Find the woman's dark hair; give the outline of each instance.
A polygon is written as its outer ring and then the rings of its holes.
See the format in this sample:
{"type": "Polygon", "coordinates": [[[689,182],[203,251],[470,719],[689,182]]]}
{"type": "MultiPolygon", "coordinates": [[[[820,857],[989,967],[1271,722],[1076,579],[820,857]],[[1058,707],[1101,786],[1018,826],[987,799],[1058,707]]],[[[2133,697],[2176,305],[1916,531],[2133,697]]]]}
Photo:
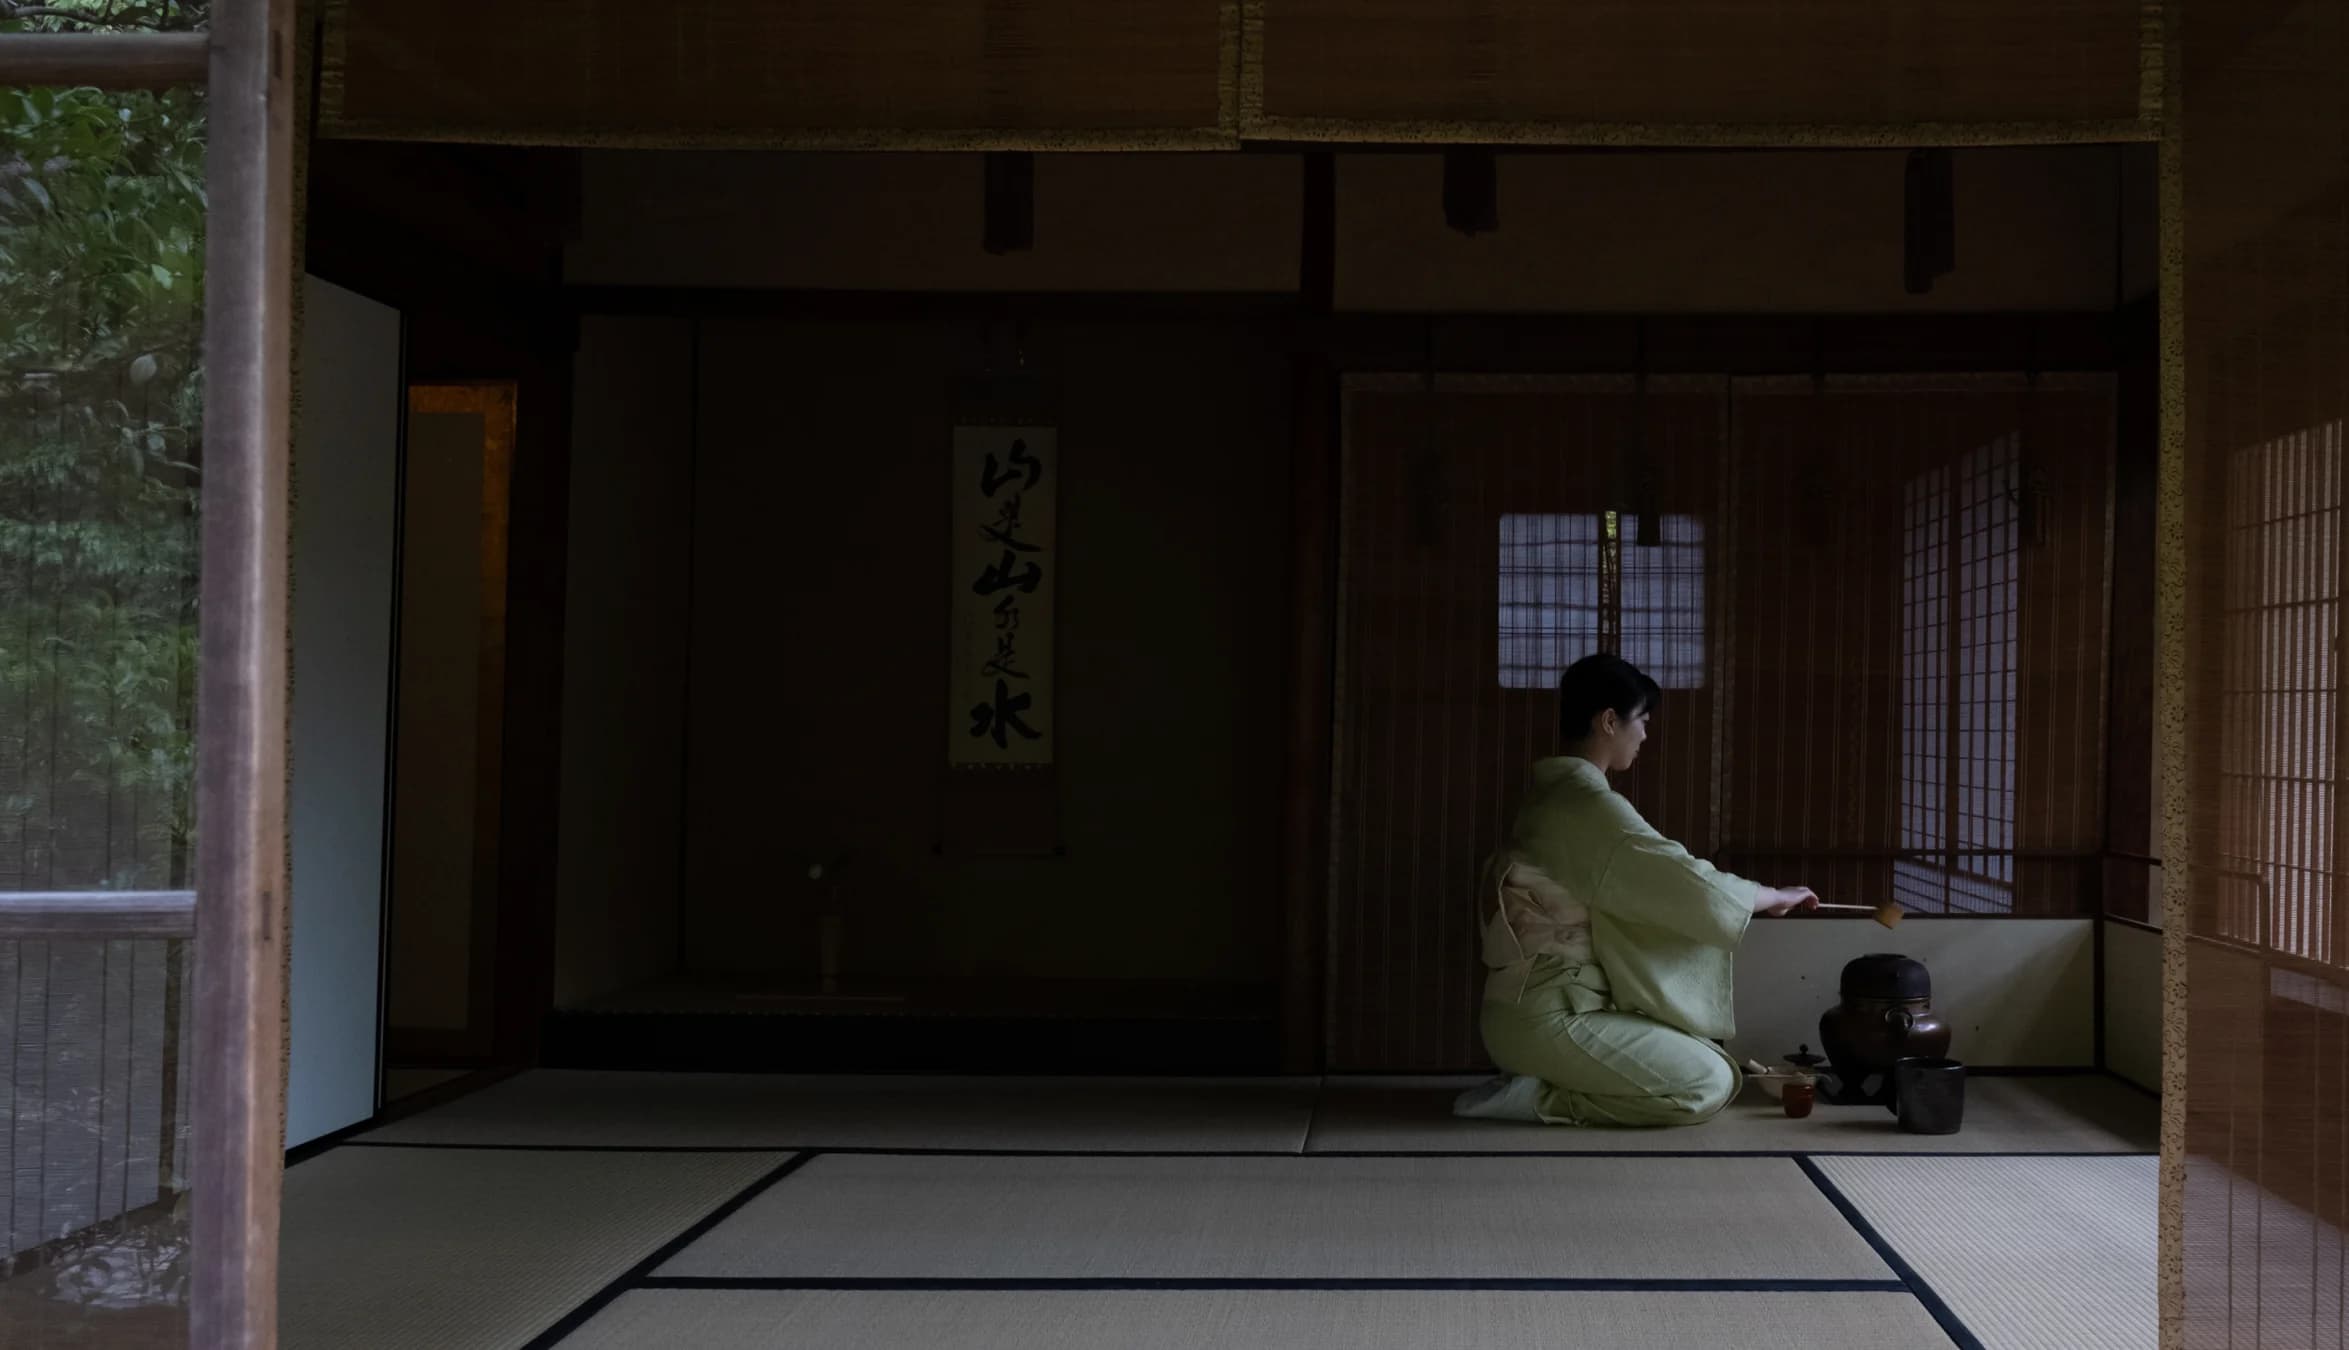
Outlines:
{"type": "Polygon", "coordinates": [[[1559,683],[1560,707],[1559,735],[1561,745],[1571,747],[1591,735],[1592,724],[1601,712],[1611,709],[1627,721],[1644,711],[1654,715],[1661,701],[1660,685],[1633,665],[1610,653],[1597,653],[1577,661],[1564,672],[1559,683]]]}

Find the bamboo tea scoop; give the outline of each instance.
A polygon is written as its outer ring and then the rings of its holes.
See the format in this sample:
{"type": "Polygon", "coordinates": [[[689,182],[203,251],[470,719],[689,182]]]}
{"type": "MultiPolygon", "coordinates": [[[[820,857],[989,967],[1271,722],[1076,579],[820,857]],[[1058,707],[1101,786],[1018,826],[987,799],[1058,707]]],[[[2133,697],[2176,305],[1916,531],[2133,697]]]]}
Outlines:
{"type": "Polygon", "coordinates": [[[1889,901],[1875,906],[1821,903],[1817,905],[1817,913],[1848,913],[1869,915],[1875,922],[1888,929],[1897,928],[1906,913],[1897,902],[1889,901]]]}

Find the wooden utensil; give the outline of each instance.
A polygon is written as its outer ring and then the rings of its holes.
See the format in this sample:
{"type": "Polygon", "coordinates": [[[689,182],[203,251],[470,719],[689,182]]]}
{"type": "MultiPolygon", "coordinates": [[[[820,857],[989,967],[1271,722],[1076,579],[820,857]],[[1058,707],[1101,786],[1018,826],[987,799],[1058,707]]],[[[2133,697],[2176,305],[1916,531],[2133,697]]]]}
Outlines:
{"type": "Polygon", "coordinates": [[[1846,913],[1867,915],[1886,929],[1896,929],[1906,913],[1897,902],[1888,901],[1874,906],[1819,903],[1816,908],[1818,913],[1846,913]]]}

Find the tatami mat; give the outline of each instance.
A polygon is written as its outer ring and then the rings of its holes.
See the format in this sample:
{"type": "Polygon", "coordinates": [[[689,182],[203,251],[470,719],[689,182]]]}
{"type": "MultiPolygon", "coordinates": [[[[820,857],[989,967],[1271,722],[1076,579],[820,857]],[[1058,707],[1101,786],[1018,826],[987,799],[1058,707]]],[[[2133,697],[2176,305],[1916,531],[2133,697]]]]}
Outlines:
{"type": "Polygon", "coordinates": [[[1862,1158],[1819,1159],[1816,1164],[1861,1214],[1983,1343],[1987,1350],[2149,1350],[2157,1344],[2157,1158],[1862,1158]]]}
{"type": "Polygon", "coordinates": [[[656,1277],[745,1277],[1192,1279],[1576,1278],[1890,1280],[1891,1272],[1792,1161],[1783,1159],[1541,1158],[1058,1158],[831,1155],[816,1158],[781,1186],[755,1199],[655,1272],[656,1277]]]}
{"type": "Polygon", "coordinates": [[[383,1097],[386,1103],[393,1103],[467,1076],[472,1071],[463,1069],[405,1069],[393,1068],[384,1071],[383,1097]]]}
{"type": "Polygon", "coordinates": [[[1553,1151],[1871,1151],[1956,1153],[2023,1152],[2043,1153],[2152,1151],[2157,1147],[2158,1101],[2108,1076],[1980,1076],[1968,1081],[1964,1128],[1956,1135],[1925,1138],[1900,1132],[1893,1116],[1880,1107],[1819,1107],[1805,1120],[1787,1119],[1779,1102],[1753,1090],[1718,1117],[1700,1126],[1655,1130],[1586,1129],[1460,1119],[1450,1114],[1453,1098],[1479,1078],[1333,1079],[1324,1087],[1307,1151],[1487,1151],[1499,1153],[1553,1151]]]}
{"type": "Polygon", "coordinates": [[[1692,1346],[1735,1346],[1745,1350],[1925,1350],[1951,1343],[1907,1294],[1394,1292],[1266,1291],[1222,1292],[639,1292],[627,1294],[564,1343],[565,1350],[637,1350],[650,1345],[700,1350],[765,1350],[780,1346],[821,1346],[839,1350],[1092,1350],[1113,1346],[1123,1350],[1417,1350],[1685,1350],[1692,1346]]]}
{"type": "Polygon", "coordinates": [[[286,1172],[280,1262],[282,1343],[292,1350],[488,1350],[520,1346],[784,1160],[785,1155],[512,1153],[447,1150],[336,1149],[286,1172]]]}
{"type": "Polygon", "coordinates": [[[693,1074],[543,1071],[531,1073],[363,1136],[365,1142],[658,1147],[879,1147],[1206,1152],[1298,1151],[1304,1142],[1317,1087],[1314,1079],[1053,1079],[693,1074]]]}

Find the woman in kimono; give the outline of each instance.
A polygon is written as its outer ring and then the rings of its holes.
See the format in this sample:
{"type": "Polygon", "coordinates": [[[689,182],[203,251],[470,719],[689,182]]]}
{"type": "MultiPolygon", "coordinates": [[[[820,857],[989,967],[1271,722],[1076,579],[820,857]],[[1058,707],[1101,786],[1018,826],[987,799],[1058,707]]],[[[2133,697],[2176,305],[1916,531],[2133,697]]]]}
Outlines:
{"type": "Polygon", "coordinates": [[[1540,761],[1506,844],[1487,869],[1479,901],[1487,979],[1480,1023],[1484,1045],[1506,1077],[1465,1094],[1455,1108],[1463,1115],[1593,1126],[1657,1126],[1700,1123],[1724,1108],[1742,1084],[1738,1067],[1720,1043],[1734,1032],[1732,987],[1735,951],[1752,917],[1816,909],[1817,897],[1808,888],[1770,888],[1721,872],[1655,831],[1607,781],[1635,762],[1660,699],[1658,684],[1627,662],[1605,653],[1576,662],[1561,678],[1561,756],[1540,761]]]}

